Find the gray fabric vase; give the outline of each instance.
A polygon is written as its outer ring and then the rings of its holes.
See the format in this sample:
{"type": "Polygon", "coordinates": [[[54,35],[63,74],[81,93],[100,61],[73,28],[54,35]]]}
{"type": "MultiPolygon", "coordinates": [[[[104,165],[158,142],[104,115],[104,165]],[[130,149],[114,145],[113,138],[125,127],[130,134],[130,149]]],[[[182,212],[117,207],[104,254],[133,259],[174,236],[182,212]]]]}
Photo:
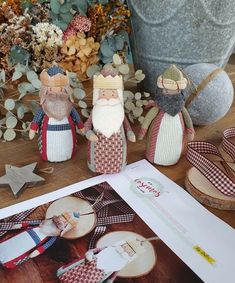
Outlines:
{"type": "Polygon", "coordinates": [[[205,62],[214,64],[221,67],[225,65],[235,45],[235,4],[234,0],[159,0],[127,0],[131,13],[131,24],[132,28],[131,39],[131,43],[135,67],[143,69],[147,77],[143,82],[145,90],[154,93],[156,88],[156,77],[160,75],[170,64],[175,64],[182,68],[192,64],[205,62]]]}

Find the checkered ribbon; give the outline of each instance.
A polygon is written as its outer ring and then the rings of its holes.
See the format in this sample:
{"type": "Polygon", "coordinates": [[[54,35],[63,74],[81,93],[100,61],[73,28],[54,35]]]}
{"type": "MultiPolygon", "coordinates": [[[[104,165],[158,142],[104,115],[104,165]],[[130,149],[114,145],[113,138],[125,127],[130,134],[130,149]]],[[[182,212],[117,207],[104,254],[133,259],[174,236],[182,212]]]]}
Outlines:
{"type": "Polygon", "coordinates": [[[235,145],[228,139],[235,137],[235,128],[233,127],[234,128],[229,128],[224,131],[223,134],[222,146],[225,152],[231,157],[234,162],[235,160],[235,145]]]}
{"type": "Polygon", "coordinates": [[[7,233],[7,231],[11,230],[13,226],[13,225],[17,224],[22,223],[22,221],[32,213],[37,207],[22,212],[18,214],[12,216],[12,217],[5,219],[1,222],[0,223],[0,227],[3,229],[0,229],[0,237],[7,233]]]}
{"type": "Polygon", "coordinates": [[[210,154],[218,156],[224,162],[225,162],[223,158],[216,147],[212,144],[207,142],[199,141],[195,141],[193,142],[189,142],[187,150],[186,155],[187,160],[201,172],[219,191],[225,195],[230,196],[235,196],[235,184],[221,169],[208,159],[201,154],[210,154]]]}
{"type": "Polygon", "coordinates": [[[74,194],[76,196],[96,203],[94,203],[93,209],[97,212],[97,226],[90,241],[89,246],[89,250],[95,247],[96,240],[103,234],[105,233],[107,225],[121,223],[125,223],[133,221],[134,215],[135,215],[132,209],[118,196],[113,196],[111,187],[105,183],[94,187],[96,191],[91,195],[86,195],[86,191],[82,192],[78,192],[74,194]],[[109,208],[110,204],[111,205],[118,209],[122,214],[108,216],[109,208]],[[98,203],[96,201],[99,196],[101,191],[103,191],[103,197],[98,203]]]}

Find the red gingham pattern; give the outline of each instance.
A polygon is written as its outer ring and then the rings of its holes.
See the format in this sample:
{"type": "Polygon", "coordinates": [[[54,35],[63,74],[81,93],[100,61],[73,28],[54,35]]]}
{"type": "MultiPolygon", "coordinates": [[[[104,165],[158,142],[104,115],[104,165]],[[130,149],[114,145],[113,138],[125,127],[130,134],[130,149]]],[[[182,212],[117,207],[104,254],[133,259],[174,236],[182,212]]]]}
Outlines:
{"type": "Polygon", "coordinates": [[[32,226],[38,225],[43,221],[41,220],[31,220],[27,221],[15,222],[10,222],[0,223],[0,231],[7,231],[14,230],[13,226],[17,224],[21,224],[21,227],[19,229],[32,226]]]}
{"type": "Polygon", "coordinates": [[[231,138],[235,137],[235,127],[231,128],[229,128],[224,131],[223,134],[222,146],[225,152],[228,153],[233,160],[234,162],[235,160],[235,145],[228,139],[231,138]]]}
{"type": "MultiPolygon", "coordinates": [[[[20,222],[22,221],[32,213],[37,207],[34,208],[30,209],[22,212],[18,214],[14,215],[11,217],[6,219],[1,222],[0,223],[3,224],[7,222],[9,223],[4,227],[8,227],[10,229],[13,225],[15,223],[11,224],[11,222],[20,222]]],[[[7,233],[8,228],[4,231],[0,231],[0,237],[7,233]]]]}
{"type": "Polygon", "coordinates": [[[95,143],[94,148],[94,153],[95,169],[97,173],[109,174],[116,173],[120,172],[122,166],[123,160],[123,140],[120,132],[116,133],[115,133],[109,138],[100,133],[97,133],[98,140],[99,141],[95,143]]]}
{"type": "Polygon", "coordinates": [[[67,271],[59,277],[59,280],[63,283],[92,283],[103,282],[101,281],[106,275],[106,273],[102,270],[97,268],[97,261],[95,258],[93,261],[81,263],[67,271]]]}
{"type": "Polygon", "coordinates": [[[207,142],[199,141],[195,141],[193,142],[189,142],[187,150],[186,155],[187,160],[201,172],[215,187],[217,189],[222,193],[227,196],[235,196],[235,184],[221,169],[208,159],[201,154],[212,154],[218,156],[223,161],[224,161],[221,155],[216,147],[212,144],[207,142]]]}
{"type": "Polygon", "coordinates": [[[147,147],[146,150],[146,157],[149,161],[153,163],[154,161],[155,152],[157,139],[159,132],[160,126],[165,112],[161,111],[159,113],[153,121],[151,125],[148,141],[147,147]]]}
{"type": "Polygon", "coordinates": [[[96,240],[103,234],[105,233],[106,229],[106,225],[121,223],[125,223],[133,221],[135,215],[133,211],[117,194],[112,192],[110,185],[106,183],[102,183],[94,187],[95,191],[91,194],[88,195],[86,190],[75,193],[74,195],[81,198],[88,200],[92,202],[96,202],[97,198],[99,198],[100,194],[103,193],[103,198],[94,205],[93,208],[97,213],[97,226],[90,241],[89,246],[89,250],[95,247],[96,240]],[[109,216],[108,214],[110,205],[114,206],[123,213],[122,214],[109,216]]]}

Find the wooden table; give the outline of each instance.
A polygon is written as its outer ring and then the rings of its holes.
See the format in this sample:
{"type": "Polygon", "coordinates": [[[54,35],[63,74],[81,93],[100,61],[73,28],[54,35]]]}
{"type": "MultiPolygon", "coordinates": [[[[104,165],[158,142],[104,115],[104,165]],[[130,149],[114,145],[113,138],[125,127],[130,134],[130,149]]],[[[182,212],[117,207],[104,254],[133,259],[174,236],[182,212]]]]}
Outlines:
{"type": "MultiPolygon", "coordinates": [[[[34,162],[38,162],[38,168],[41,169],[52,166],[54,167],[54,173],[50,175],[43,173],[39,174],[46,179],[45,184],[33,188],[29,188],[22,192],[18,199],[14,199],[10,190],[1,188],[0,209],[22,201],[44,194],[85,179],[95,176],[92,172],[88,170],[86,161],[87,147],[87,143],[84,137],[78,136],[78,143],[77,154],[72,160],[61,163],[52,164],[41,160],[37,146],[37,141],[26,141],[20,138],[12,142],[0,143],[0,176],[5,174],[4,164],[9,164],[21,166],[34,162]]],[[[156,266],[150,274],[144,278],[136,279],[118,279],[117,282],[177,282],[201,282],[199,278],[195,275],[162,243],[156,247],[157,251],[161,250],[162,257],[161,264],[156,266]],[[175,268],[167,269],[168,263],[175,268]]],[[[45,282],[57,282],[55,278],[48,272],[48,262],[44,261],[45,257],[44,255],[37,258],[30,263],[13,271],[3,271],[0,267],[0,283],[10,283],[15,282],[19,283],[30,282],[38,283],[45,282]]],[[[221,144],[222,131],[227,128],[235,125],[235,104],[234,104],[224,118],[212,125],[201,127],[196,127],[196,140],[210,141],[217,145],[221,144]]],[[[160,171],[178,184],[183,187],[185,174],[190,166],[183,155],[178,164],[169,167],[155,166],[160,171]]],[[[129,153],[128,162],[131,163],[144,158],[145,150],[145,140],[134,143],[129,143],[129,153]]],[[[210,211],[233,227],[235,228],[235,211],[222,211],[207,207],[210,211]]],[[[51,265],[55,270],[58,266],[51,259],[51,265]]],[[[142,232],[147,236],[151,234],[151,229],[142,232]]],[[[134,125],[134,131],[138,133],[138,125],[134,125]]],[[[132,224],[127,228],[132,230],[132,224]]],[[[122,224],[120,224],[120,231],[122,228],[122,224]]],[[[231,64],[229,68],[234,68],[231,64]]],[[[138,225],[138,222],[133,225],[138,225]]]]}

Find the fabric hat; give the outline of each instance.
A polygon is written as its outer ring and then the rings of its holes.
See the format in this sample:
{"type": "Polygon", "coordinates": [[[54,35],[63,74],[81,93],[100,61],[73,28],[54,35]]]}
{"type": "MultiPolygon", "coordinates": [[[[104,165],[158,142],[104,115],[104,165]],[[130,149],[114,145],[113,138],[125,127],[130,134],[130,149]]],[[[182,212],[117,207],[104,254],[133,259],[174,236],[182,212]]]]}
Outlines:
{"type": "Polygon", "coordinates": [[[157,85],[159,88],[163,88],[171,90],[181,90],[186,88],[187,84],[187,80],[188,79],[184,78],[183,74],[175,65],[171,65],[169,68],[164,71],[164,73],[157,78],[157,85]]]}
{"type": "Polygon", "coordinates": [[[66,72],[60,67],[56,65],[54,65],[48,69],[44,69],[41,73],[40,75],[40,79],[42,83],[43,86],[50,87],[62,87],[68,85],[69,85],[69,80],[68,73],[66,72]]]}

